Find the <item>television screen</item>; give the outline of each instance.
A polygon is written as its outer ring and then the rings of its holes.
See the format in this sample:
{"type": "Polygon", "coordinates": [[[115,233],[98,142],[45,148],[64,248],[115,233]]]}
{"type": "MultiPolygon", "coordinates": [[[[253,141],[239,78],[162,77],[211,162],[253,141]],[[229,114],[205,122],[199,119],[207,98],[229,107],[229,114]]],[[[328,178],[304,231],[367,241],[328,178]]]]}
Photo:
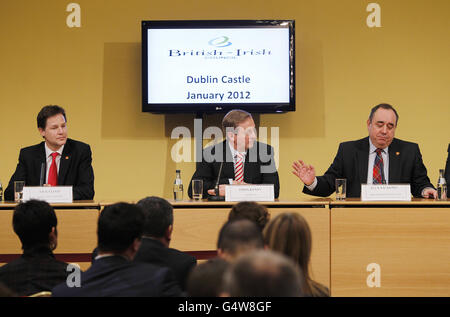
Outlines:
{"type": "Polygon", "coordinates": [[[143,104],[142,111],[157,113],[207,113],[222,112],[237,108],[253,112],[273,112],[295,111],[295,77],[294,20],[222,20],[208,21],[142,21],[142,92],[143,104]]]}

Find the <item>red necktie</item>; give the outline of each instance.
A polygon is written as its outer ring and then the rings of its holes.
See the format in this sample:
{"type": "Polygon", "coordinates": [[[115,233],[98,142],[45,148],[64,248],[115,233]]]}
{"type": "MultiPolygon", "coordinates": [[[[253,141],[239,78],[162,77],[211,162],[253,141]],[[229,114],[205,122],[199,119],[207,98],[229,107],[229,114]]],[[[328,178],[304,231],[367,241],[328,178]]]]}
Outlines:
{"type": "Polygon", "coordinates": [[[57,178],[57,172],[56,157],[60,154],[56,152],[55,152],[51,154],[52,156],[52,162],[49,170],[48,181],[47,183],[51,185],[52,186],[56,186],[58,185],[57,178]]]}
{"type": "Polygon", "coordinates": [[[377,149],[376,152],[377,154],[375,158],[373,170],[373,184],[385,184],[384,173],[383,168],[384,170],[384,164],[383,159],[381,153],[384,151],[381,149],[377,149]]]}
{"type": "Polygon", "coordinates": [[[235,181],[239,182],[243,182],[243,161],[244,157],[242,154],[238,153],[236,155],[237,161],[235,167],[235,181]]]}

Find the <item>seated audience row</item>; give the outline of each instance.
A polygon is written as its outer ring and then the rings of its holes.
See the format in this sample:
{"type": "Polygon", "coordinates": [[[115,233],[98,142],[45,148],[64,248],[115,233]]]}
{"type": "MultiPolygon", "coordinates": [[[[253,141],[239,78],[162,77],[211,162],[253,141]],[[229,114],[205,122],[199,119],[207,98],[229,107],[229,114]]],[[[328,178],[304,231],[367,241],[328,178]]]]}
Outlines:
{"type": "MultiPolygon", "coordinates": [[[[309,226],[305,219],[300,214],[292,213],[280,214],[267,223],[271,216],[265,207],[253,202],[244,202],[234,205],[229,215],[228,222],[223,225],[219,233],[217,248],[218,255],[223,261],[214,259],[196,266],[190,275],[187,287],[187,295],[192,297],[199,296],[218,296],[226,294],[233,296],[241,296],[234,292],[227,291],[224,276],[233,272],[238,275],[230,280],[238,283],[239,273],[235,266],[250,266],[254,269],[246,274],[249,280],[253,277],[260,281],[258,268],[251,265],[258,265],[250,259],[242,257],[250,253],[257,254],[263,259],[270,258],[267,263],[268,267],[259,267],[262,271],[271,267],[279,267],[284,261],[275,258],[282,256],[288,258],[288,262],[294,263],[300,277],[302,296],[319,297],[329,296],[328,288],[312,279],[310,272],[310,260],[312,248],[312,238],[309,226]],[[260,252],[265,248],[278,253],[268,252],[260,252]],[[222,286],[217,285],[219,280],[223,281],[222,286]]],[[[255,296],[275,296],[270,289],[254,288],[255,296]]],[[[288,295],[280,290],[277,296],[299,296],[297,295],[288,295]]],[[[247,293],[243,296],[251,296],[247,293]]]]}
{"type": "Polygon", "coordinates": [[[17,205],[13,215],[13,228],[21,241],[24,252],[21,257],[0,268],[0,285],[3,284],[4,294],[28,296],[44,291],[52,291],[52,296],[232,296],[329,296],[328,288],[310,279],[309,264],[312,244],[310,229],[305,219],[298,214],[281,214],[269,221],[270,215],[266,207],[253,202],[245,202],[234,205],[228,219],[219,232],[217,246],[218,257],[196,266],[195,257],[169,247],[173,230],[173,207],[166,200],[156,197],[147,197],[135,204],[119,203],[105,207],[98,218],[98,247],[94,250],[92,266],[85,272],[79,272],[79,287],[73,287],[67,281],[72,270],[68,270],[68,264],[55,259],[53,252],[57,245],[57,219],[53,208],[45,202],[33,200],[17,205]]]}

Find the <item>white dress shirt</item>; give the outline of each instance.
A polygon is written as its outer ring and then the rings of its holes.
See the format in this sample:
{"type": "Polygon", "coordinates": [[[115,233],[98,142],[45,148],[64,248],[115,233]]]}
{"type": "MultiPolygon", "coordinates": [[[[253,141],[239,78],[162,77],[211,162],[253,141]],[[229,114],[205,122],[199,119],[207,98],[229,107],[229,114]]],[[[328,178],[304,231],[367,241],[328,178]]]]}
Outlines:
{"type": "MultiPolygon", "coordinates": [[[[374,146],[369,137],[369,154],[367,180],[367,184],[373,184],[373,169],[375,161],[377,155],[376,152],[377,148],[374,146]]],[[[384,177],[387,185],[389,182],[389,160],[388,149],[389,147],[384,148],[381,153],[383,160],[383,165],[384,177]]]]}
{"type": "Polygon", "coordinates": [[[57,168],[58,176],[59,174],[59,168],[64,145],[60,147],[60,149],[56,151],[52,151],[47,145],[45,142],[46,163],[46,173],[45,184],[49,183],[48,182],[48,179],[49,171],[52,161],[52,153],[57,152],[59,153],[55,160],[57,168]]]}
{"type": "MultiPolygon", "coordinates": [[[[233,148],[233,147],[228,140],[226,141],[230,149],[231,154],[233,158],[234,168],[234,170],[236,170],[236,166],[238,158],[237,159],[237,154],[240,153],[243,157],[243,172],[244,174],[245,164],[245,157],[247,152],[239,152],[233,148]]],[[[230,177],[229,182],[231,184],[233,184],[234,179],[231,179],[230,177]]]]}

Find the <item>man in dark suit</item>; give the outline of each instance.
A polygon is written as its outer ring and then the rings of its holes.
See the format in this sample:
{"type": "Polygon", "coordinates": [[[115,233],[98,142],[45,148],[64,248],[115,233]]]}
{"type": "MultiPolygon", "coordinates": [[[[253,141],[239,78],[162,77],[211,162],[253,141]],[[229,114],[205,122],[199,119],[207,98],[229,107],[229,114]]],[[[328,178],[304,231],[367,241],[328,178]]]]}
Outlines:
{"type": "Polygon", "coordinates": [[[367,121],[369,136],[360,140],[341,143],[334,161],[324,175],[316,177],[314,167],[306,164],[300,160],[293,164],[293,172],[305,185],[303,192],[312,195],[326,197],[335,192],[335,181],[338,177],[347,179],[347,197],[361,197],[361,184],[386,184],[405,183],[411,185],[411,194],[416,197],[434,198],[438,195],[427,175],[427,171],[423,163],[421,154],[417,144],[400,140],[394,138],[398,120],[398,115],[395,109],[389,104],[380,104],[373,108],[367,121]]]}
{"type": "Polygon", "coordinates": [[[83,297],[87,296],[100,297],[131,296],[153,296],[158,297],[181,296],[181,291],[173,274],[169,269],[146,263],[132,261],[140,247],[144,224],[144,214],[140,207],[125,203],[118,203],[104,208],[98,219],[98,255],[89,269],[80,275],[80,287],[71,287],[65,283],[56,286],[52,291],[52,296],[59,297],[83,297]]]}
{"type": "MultiPolygon", "coordinates": [[[[450,185],[450,145],[449,143],[448,150],[448,155],[446,164],[445,173],[445,177],[447,185],[447,189],[450,185]]],[[[447,195],[449,195],[448,193],[447,195]]]]}
{"type": "Polygon", "coordinates": [[[171,204],[164,199],[157,197],[148,197],[139,201],[137,205],[142,208],[145,216],[145,220],[144,231],[141,245],[133,261],[149,263],[164,267],[170,268],[174,273],[182,290],[185,290],[187,277],[197,262],[196,258],[188,254],[169,247],[172,235],[173,227],[173,208],[171,204]]]}
{"type": "Polygon", "coordinates": [[[37,117],[38,130],[45,141],[35,145],[21,149],[19,156],[19,161],[15,171],[5,191],[5,200],[14,200],[14,181],[25,181],[25,186],[42,186],[73,185],[73,200],[91,200],[94,196],[94,175],[92,165],[92,153],[89,145],[81,142],[67,138],[67,128],[66,115],[64,109],[58,106],[46,106],[42,108],[37,117]]]}
{"type": "Polygon", "coordinates": [[[53,208],[47,202],[31,200],[24,203],[18,204],[15,208],[12,221],[14,231],[18,236],[22,244],[23,253],[21,257],[1,267],[0,268],[0,282],[20,296],[27,296],[44,291],[49,291],[58,284],[66,281],[68,275],[67,268],[68,264],[55,259],[53,252],[57,245],[57,219],[53,208]]]}
{"type": "MultiPolygon", "coordinates": [[[[222,127],[226,135],[226,140],[222,142],[204,149],[202,156],[202,161],[197,164],[197,168],[191,179],[200,179],[203,180],[203,197],[210,195],[215,195],[214,189],[219,173],[221,165],[223,165],[219,181],[219,195],[224,196],[226,184],[274,184],[274,196],[278,199],[280,187],[279,179],[275,164],[273,147],[256,141],[256,135],[255,124],[250,113],[240,110],[232,110],[226,114],[222,122],[222,127]]],[[[189,184],[188,194],[192,199],[192,180],[189,184]]]]}

